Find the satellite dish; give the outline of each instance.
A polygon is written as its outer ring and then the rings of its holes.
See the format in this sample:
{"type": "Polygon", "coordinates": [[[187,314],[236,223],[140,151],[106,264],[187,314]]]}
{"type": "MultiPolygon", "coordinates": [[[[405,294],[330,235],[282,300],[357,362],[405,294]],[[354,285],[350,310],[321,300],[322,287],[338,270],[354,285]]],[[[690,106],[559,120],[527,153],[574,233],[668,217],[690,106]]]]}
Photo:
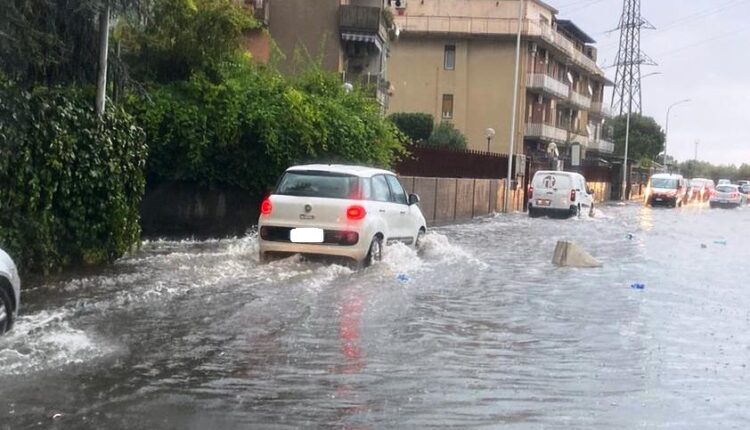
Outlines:
{"type": "Polygon", "coordinates": [[[491,139],[494,138],[496,133],[494,129],[492,128],[487,128],[485,131],[485,135],[487,139],[491,139]]]}

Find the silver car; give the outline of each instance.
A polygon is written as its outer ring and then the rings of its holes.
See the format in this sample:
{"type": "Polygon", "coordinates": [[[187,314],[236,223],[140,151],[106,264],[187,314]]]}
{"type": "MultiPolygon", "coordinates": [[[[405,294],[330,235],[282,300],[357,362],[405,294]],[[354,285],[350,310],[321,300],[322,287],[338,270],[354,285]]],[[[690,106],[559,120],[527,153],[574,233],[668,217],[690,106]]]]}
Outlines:
{"type": "Polygon", "coordinates": [[[721,207],[728,208],[734,208],[742,206],[745,201],[745,195],[741,193],[737,185],[729,184],[731,185],[720,185],[716,187],[716,193],[711,198],[709,202],[711,208],[721,207]]]}
{"type": "Polygon", "coordinates": [[[15,264],[7,253],[0,249],[0,335],[11,329],[16,318],[20,304],[20,279],[15,264]]]}

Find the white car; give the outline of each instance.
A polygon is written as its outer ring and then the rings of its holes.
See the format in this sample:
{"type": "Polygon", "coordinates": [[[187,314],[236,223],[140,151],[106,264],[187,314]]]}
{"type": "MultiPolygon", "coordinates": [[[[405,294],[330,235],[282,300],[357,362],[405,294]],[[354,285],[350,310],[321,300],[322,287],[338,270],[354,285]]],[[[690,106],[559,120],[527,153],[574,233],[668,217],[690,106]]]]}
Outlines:
{"type": "Polygon", "coordinates": [[[689,202],[690,192],[690,188],[687,181],[682,175],[661,173],[653,175],[650,179],[644,199],[647,206],[653,206],[662,205],[675,208],[681,207],[689,202]]]}
{"type": "Polygon", "coordinates": [[[418,248],[426,231],[425,219],[418,205],[419,197],[414,194],[407,195],[397,178],[392,172],[368,167],[341,165],[303,165],[289,168],[282,176],[272,194],[262,202],[259,222],[259,252],[261,261],[298,254],[314,256],[340,257],[367,266],[382,258],[384,244],[399,241],[418,248]]]}
{"type": "Polygon", "coordinates": [[[731,185],[731,180],[727,179],[721,179],[718,181],[718,185],[731,185]]]}
{"type": "Polygon", "coordinates": [[[594,217],[594,199],[593,192],[587,188],[585,178],[580,174],[571,172],[555,171],[538,171],[534,176],[528,191],[528,210],[530,218],[545,215],[578,216],[583,213],[588,213],[589,217],[594,217]]]}
{"type": "Polygon", "coordinates": [[[711,208],[722,207],[729,208],[742,206],[745,201],[746,196],[742,193],[737,185],[729,184],[724,184],[716,187],[716,193],[711,198],[709,202],[711,208]]]}
{"type": "Polygon", "coordinates": [[[7,332],[12,328],[18,313],[20,302],[20,279],[15,264],[7,253],[0,249],[0,334],[7,332]]]}

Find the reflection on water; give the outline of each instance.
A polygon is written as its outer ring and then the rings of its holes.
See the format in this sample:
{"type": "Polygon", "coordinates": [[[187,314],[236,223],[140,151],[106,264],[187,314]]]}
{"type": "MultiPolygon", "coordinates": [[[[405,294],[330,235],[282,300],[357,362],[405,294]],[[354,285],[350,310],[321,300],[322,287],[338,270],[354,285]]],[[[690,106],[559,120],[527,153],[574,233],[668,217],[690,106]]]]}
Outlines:
{"type": "Polygon", "coordinates": [[[595,219],[566,220],[532,219],[522,215],[500,216],[438,229],[428,235],[420,253],[403,246],[388,247],[383,263],[357,273],[341,266],[312,263],[294,258],[259,266],[255,235],[232,240],[147,242],[141,252],[120,261],[114,268],[33,286],[24,293],[24,314],[13,334],[0,340],[0,399],[0,420],[0,427],[25,428],[46,422],[49,410],[62,410],[64,428],[327,428],[482,427],[539,428],[745,428],[750,419],[748,385],[750,353],[750,295],[746,287],[747,243],[742,233],[750,220],[750,210],[714,211],[699,207],[656,209],[633,205],[599,207],[595,219]],[[556,241],[573,240],[605,264],[600,270],[553,268],[551,258],[556,241]],[[642,291],[629,288],[634,282],[646,285],[642,291]]]}

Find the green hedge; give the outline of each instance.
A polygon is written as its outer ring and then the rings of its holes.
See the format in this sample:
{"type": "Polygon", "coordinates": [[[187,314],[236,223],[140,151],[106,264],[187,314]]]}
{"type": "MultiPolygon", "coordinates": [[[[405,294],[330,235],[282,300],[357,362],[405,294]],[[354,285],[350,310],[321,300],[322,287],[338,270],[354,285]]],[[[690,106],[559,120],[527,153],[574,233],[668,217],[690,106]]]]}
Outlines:
{"type": "Polygon", "coordinates": [[[425,113],[394,113],[388,117],[400,130],[402,132],[410,138],[413,143],[423,143],[427,141],[433,132],[434,124],[434,118],[431,114],[425,113]]]}
{"type": "Polygon", "coordinates": [[[0,86],[0,246],[10,253],[22,269],[48,272],[72,264],[96,264],[113,261],[139,240],[138,212],[145,182],[143,173],[147,151],[142,130],[134,124],[132,117],[116,107],[109,107],[102,119],[97,118],[93,110],[93,94],[65,89],[39,89],[29,92],[8,85],[0,86]]]}
{"type": "Polygon", "coordinates": [[[189,81],[149,88],[149,99],[131,97],[128,106],[147,133],[150,151],[148,163],[149,181],[184,180],[211,186],[236,186],[258,195],[275,183],[282,171],[292,164],[304,162],[350,162],[382,166],[388,166],[403,153],[403,137],[392,124],[381,116],[378,104],[361,90],[347,93],[335,75],[314,71],[290,80],[269,69],[245,65],[236,67],[217,83],[195,74],[189,81]]]}

